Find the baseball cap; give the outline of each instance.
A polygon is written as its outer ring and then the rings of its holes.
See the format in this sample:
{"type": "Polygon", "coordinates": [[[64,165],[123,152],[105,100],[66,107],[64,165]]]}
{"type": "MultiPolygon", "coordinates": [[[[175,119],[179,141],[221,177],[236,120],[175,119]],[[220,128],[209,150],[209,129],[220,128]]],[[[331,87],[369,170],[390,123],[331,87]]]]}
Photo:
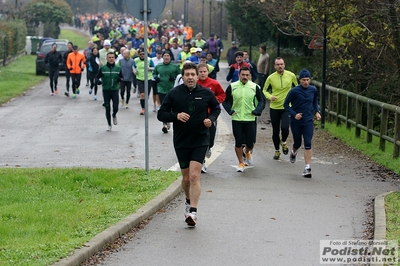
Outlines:
{"type": "Polygon", "coordinates": [[[232,44],[236,45],[236,42],[235,41],[232,41],[231,45],[232,44]]]}
{"type": "Polygon", "coordinates": [[[196,48],[195,47],[191,47],[193,48],[190,48],[190,53],[195,53],[196,52],[196,48]]]}
{"type": "Polygon", "coordinates": [[[103,46],[111,46],[111,44],[109,40],[104,40],[104,42],[103,46]]]}
{"type": "Polygon", "coordinates": [[[202,52],[202,49],[200,48],[196,48],[195,52],[202,52]]]}

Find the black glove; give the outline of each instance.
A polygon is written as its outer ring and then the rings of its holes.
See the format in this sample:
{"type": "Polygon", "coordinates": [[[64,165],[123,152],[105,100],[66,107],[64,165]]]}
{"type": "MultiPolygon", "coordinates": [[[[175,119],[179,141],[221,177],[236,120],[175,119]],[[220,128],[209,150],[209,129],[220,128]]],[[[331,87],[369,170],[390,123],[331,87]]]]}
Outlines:
{"type": "Polygon", "coordinates": [[[170,77],[169,80],[171,81],[175,81],[176,78],[174,77],[170,77]]]}
{"type": "Polygon", "coordinates": [[[97,85],[102,85],[102,81],[101,80],[97,80],[96,84],[97,82],[97,85]]]}
{"type": "Polygon", "coordinates": [[[155,82],[158,82],[156,83],[160,82],[160,78],[158,77],[156,77],[155,80],[155,82]]]}
{"type": "Polygon", "coordinates": [[[72,69],[74,68],[69,68],[70,71],[74,70],[72,69]]]}
{"type": "Polygon", "coordinates": [[[117,79],[118,84],[119,83],[123,80],[123,79],[119,77],[117,79]]]}
{"type": "Polygon", "coordinates": [[[84,70],[84,68],[81,68],[81,72],[85,71],[84,70]]]}

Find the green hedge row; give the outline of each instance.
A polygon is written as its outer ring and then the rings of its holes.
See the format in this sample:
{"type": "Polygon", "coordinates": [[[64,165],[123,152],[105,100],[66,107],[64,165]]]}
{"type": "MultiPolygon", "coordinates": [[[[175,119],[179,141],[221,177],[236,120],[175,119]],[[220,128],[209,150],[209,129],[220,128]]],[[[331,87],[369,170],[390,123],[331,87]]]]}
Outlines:
{"type": "Polygon", "coordinates": [[[5,50],[7,56],[12,56],[17,55],[20,51],[25,49],[26,41],[27,29],[25,21],[16,19],[18,20],[9,20],[11,21],[4,20],[0,20],[0,51],[1,59],[4,55],[5,50]]]}

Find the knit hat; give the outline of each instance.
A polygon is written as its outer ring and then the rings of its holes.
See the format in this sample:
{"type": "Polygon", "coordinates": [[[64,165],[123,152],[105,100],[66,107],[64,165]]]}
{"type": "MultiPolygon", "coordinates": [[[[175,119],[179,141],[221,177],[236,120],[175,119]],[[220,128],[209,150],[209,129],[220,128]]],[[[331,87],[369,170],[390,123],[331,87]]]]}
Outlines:
{"type": "Polygon", "coordinates": [[[299,77],[299,79],[306,78],[311,78],[310,72],[306,69],[302,69],[300,72],[299,77]]]}

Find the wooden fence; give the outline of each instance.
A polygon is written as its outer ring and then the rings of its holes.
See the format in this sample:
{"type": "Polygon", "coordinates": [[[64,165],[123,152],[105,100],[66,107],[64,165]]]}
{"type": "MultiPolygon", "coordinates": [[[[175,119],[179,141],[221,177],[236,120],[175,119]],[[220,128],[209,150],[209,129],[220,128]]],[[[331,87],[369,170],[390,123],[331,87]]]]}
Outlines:
{"type": "MultiPolygon", "coordinates": [[[[325,98],[326,102],[325,111],[325,119],[330,122],[335,122],[337,126],[345,125],[349,130],[353,125],[355,128],[355,135],[358,139],[361,135],[361,130],[366,131],[366,142],[371,144],[373,135],[379,138],[379,149],[385,152],[385,145],[387,141],[393,143],[393,158],[399,158],[400,146],[400,107],[393,105],[377,101],[348,91],[330,86],[326,84],[325,98]]],[[[317,81],[312,81],[312,84],[318,88],[320,95],[320,100],[322,97],[322,83],[317,81]]]]}

